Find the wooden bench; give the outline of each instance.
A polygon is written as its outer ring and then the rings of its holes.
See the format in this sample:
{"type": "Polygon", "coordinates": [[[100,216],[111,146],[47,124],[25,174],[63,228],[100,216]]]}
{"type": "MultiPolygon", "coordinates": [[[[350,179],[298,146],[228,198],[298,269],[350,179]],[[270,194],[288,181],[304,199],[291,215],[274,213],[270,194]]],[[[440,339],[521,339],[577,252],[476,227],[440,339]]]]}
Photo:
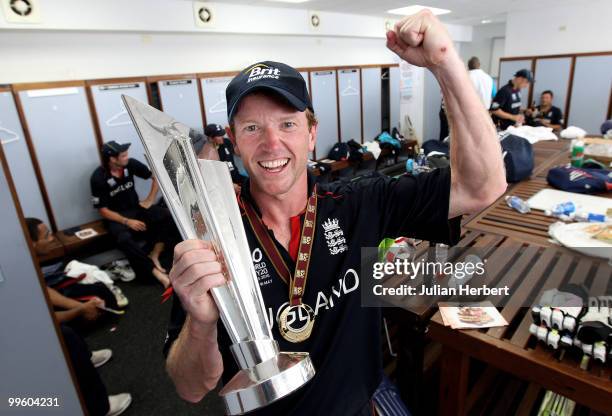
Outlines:
{"type": "MultiPolygon", "coordinates": [[[[356,169],[360,162],[354,162],[347,160],[342,160],[340,161],[336,161],[330,162],[332,173],[340,171],[349,168],[356,169]]],[[[395,163],[397,163],[397,159],[400,154],[404,154],[406,153],[412,155],[415,153],[415,149],[417,145],[417,140],[404,140],[402,143],[402,149],[398,152],[395,153],[395,163]]],[[[388,149],[381,149],[381,153],[377,159],[376,166],[376,170],[378,169],[380,161],[385,160],[385,158],[390,156],[393,153],[388,149]]],[[[370,161],[374,159],[373,155],[369,152],[365,152],[363,155],[363,161],[370,161]]],[[[322,174],[319,168],[314,168],[309,170],[313,175],[318,176],[322,174]]],[[[318,161],[324,161],[328,159],[322,159],[318,161]]]]}
{"type": "Polygon", "coordinates": [[[59,261],[63,258],[68,256],[72,258],[102,251],[108,247],[110,241],[108,233],[102,220],[85,223],[78,227],[81,230],[90,228],[97,232],[97,235],[86,239],[81,239],[73,234],[67,235],[64,229],[55,233],[55,239],[51,251],[43,256],[38,256],[38,260],[42,264],[59,261]]]}

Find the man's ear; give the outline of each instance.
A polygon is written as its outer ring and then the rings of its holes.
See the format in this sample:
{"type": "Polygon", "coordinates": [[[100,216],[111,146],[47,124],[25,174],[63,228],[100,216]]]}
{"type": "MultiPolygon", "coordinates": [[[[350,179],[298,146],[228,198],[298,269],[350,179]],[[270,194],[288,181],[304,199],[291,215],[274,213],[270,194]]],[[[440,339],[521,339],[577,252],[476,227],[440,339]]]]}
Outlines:
{"type": "Polygon", "coordinates": [[[234,151],[235,155],[241,156],[239,148],[237,144],[236,138],[230,126],[225,126],[226,133],[232,144],[234,151]]]}
{"type": "Polygon", "coordinates": [[[308,149],[310,152],[314,151],[317,136],[318,128],[318,124],[314,124],[310,129],[309,138],[308,149]]]}

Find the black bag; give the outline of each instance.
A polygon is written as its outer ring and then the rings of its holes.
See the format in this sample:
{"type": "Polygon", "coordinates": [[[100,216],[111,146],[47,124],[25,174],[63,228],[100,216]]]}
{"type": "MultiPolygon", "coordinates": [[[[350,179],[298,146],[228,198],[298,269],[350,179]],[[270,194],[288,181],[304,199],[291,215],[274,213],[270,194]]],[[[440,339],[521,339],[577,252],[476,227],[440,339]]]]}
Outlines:
{"type": "Polygon", "coordinates": [[[329,151],[328,158],[336,161],[345,160],[349,158],[349,147],[347,143],[341,142],[336,144],[335,144],[331,150],[329,151]]]}
{"type": "Polygon", "coordinates": [[[531,176],[534,166],[534,157],[531,143],[527,140],[518,136],[510,134],[502,138],[501,143],[503,154],[503,158],[506,170],[506,179],[508,183],[518,182],[531,176]]]}
{"type": "Polygon", "coordinates": [[[352,139],[351,140],[347,142],[347,144],[349,148],[350,153],[349,158],[350,161],[360,162],[364,159],[363,158],[364,151],[362,147],[359,143],[352,139]]]}
{"type": "Polygon", "coordinates": [[[319,174],[322,175],[323,175],[332,171],[332,164],[330,163],[321,162],[317,162],[315,166],[315,168],[319,169],[319,174]]]}
{"type": "Polygon", "coordinates": [[[433,151],[436,151],[442,153],[447,156],[451,155],[450,154],[450,148],[448,143],[442,142],[438,140],[428,140],[423,143],[422,146],[426,155],[427,155],[433,151]]]}

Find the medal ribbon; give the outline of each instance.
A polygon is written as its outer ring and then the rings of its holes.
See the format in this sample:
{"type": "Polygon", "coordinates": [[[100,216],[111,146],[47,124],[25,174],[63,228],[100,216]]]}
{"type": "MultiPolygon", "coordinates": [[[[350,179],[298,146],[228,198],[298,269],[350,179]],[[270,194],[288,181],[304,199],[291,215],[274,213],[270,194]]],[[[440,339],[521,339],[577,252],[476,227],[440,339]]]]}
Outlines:
{"type": "Polygon", "coordinates": [[[312,193],[308,200],[304,221],[300,238],[298,254],[294,273],[292,278],[291,273],[288,267],[264,224],[250,203],[243,201],[243,206],[248,220],[256,236],[258,241],[278,274],[289,287],[289,298],[291,306],[300,305],[305,290],[315,230],[316,220],[317,199],[316,184],[312,193]]]}

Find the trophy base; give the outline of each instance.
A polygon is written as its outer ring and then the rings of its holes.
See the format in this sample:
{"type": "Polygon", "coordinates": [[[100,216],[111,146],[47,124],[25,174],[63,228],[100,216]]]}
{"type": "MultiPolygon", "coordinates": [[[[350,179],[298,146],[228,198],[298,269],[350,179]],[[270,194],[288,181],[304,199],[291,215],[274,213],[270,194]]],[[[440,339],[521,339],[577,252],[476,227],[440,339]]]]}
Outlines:
{"type": "Polygon", "coordinates": [[[315,375],[315,370],[308,353],[292,352],[280,352],[277,356],[250,369],[239,371],[222,389],[218,394],[224,399],[227,415],[240,415],[268,405],[282,398],[296,390],[308,382],[315,375]]]}

